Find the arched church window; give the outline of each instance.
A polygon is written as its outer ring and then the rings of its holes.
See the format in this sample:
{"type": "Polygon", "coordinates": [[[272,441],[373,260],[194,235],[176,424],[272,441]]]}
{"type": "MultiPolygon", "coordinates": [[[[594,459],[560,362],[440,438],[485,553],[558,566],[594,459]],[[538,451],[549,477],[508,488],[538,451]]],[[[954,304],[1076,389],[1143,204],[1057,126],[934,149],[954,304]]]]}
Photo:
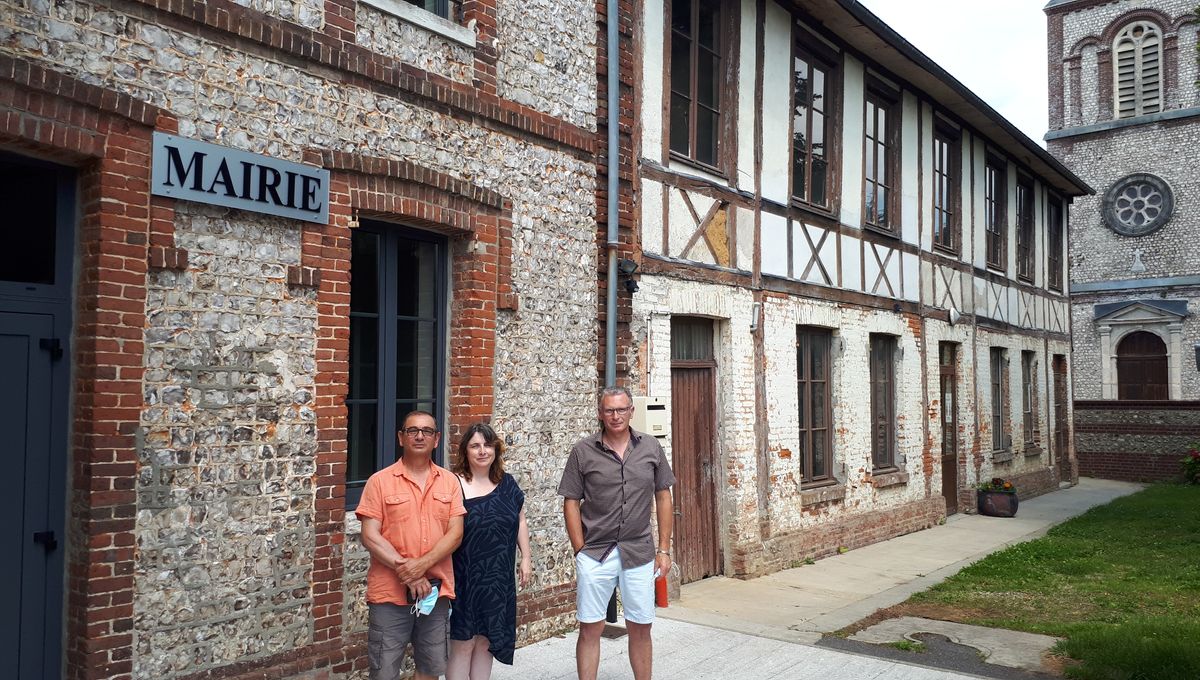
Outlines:
{"type": "Polygon", "coordinates": [[[1163,340],[1156,334],[1146,331],[1137,331],[1123,337],[1117,347],[1118,400],[1165,400],[1169,398],[1167,349],[1163,340]]]}
{"type": "Polygon", "coordinates": [[[1113,45],[1114,63],[1114,109],[1116,118],[1126,118],[1162,111],[1162,44],[1161,31],[1154,24],[1144,21],[1138,21],[1127,26],[1118,33],[1113,45]]]}

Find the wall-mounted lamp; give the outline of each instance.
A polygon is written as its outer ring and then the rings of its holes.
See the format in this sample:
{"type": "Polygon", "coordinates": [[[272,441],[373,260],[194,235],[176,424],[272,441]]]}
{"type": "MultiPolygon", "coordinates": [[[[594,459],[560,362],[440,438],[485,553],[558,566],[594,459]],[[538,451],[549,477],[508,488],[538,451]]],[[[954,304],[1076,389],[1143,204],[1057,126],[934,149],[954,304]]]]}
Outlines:
{"type": "Polygon", "coordinates": [[[750,327],[750,332],[753,333],[757,331],[759,327],[761,311],[761,302],[754,302],[752,305],[750,327]]]}
{"type": "Polygon", "coordinates": [[[961,314],[955,308],[951,307],[949,311],[949,325],[956,325],[961,318],[961,314]]]}
{"type": "Polygon", "coordinates": [[[636,293],[639,289],[638,283],[631,277],[638,270],[638,264],[633,259],[621,258],[617,262],[617,269],[619,276],[624,278],[624,286],[627,292],[631,294],[636,293]]]}

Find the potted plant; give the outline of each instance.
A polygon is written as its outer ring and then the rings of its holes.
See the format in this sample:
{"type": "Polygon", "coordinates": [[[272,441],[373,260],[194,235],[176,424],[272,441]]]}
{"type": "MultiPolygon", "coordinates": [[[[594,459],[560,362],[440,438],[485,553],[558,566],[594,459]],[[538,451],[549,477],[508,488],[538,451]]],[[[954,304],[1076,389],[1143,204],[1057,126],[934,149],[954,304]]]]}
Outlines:
{"type": "Polygon", "coordinates": [[[979,484],[977,492],[977,509],[980,514],[999,517],[1014,517],[1018,508],[1018,498],[1015,487],[1010,481],[997,477],[989,481],[979,484]]]}

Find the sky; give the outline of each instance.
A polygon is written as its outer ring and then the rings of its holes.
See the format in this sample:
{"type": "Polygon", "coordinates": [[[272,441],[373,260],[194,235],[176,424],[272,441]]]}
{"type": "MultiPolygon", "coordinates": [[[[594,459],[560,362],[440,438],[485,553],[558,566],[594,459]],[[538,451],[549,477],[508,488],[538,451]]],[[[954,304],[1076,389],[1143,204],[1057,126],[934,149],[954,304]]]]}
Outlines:
{"type": "Polygon", "coordinates": [[[868,9],[990,105],[1037,143],[1044,145],[1042,138],[1047,129],[1047,72],[1045,0],[859,0],[868,9]]]}

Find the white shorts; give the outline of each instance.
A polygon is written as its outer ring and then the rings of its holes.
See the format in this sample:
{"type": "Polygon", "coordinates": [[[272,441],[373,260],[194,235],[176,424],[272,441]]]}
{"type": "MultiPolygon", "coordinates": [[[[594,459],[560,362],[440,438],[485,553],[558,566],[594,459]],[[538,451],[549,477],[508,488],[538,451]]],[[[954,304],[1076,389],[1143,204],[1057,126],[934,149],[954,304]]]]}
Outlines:
{"type": "Polygon", "coordinates": [[[583,623],[592,623],[604,620],[607,612],[607,607],[615,585],[619,586],[625,621],[641,624],[653,623],[655,615],[654,580],[654,561],[635,567],[622,570],[618,547],[614,548],[604,561],[600,562],[582,553],[576,554],[577,592],[577,620],[583,623]]]}

